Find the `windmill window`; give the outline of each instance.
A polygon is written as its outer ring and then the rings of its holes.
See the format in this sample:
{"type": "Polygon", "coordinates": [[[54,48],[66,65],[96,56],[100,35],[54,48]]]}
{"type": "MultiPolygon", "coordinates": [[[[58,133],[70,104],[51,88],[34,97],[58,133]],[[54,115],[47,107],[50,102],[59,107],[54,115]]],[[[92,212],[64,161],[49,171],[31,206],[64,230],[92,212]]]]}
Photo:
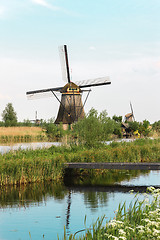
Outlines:
{"type": "Polygon", "coordinates": [[[76,88],[68,88],[69,91],[78,91],[78,89],[76,88]]]}

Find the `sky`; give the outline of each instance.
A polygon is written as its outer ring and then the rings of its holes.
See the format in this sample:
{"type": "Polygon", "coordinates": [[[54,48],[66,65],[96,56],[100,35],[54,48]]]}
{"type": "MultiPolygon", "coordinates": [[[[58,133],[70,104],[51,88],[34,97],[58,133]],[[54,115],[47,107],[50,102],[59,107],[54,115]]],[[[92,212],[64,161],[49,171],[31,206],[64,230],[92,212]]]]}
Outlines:
{"type": "Polygon", "coordinates": [[[121,115],[124,119],[125,114],[130,113],[130,101],[132,104],[136,121],[140,122],[146,119],[152,123],[160,119],[160,13],[160,0],[154,0],[56,0],[0,0],[0,113],[1,115],[7,104],[11,102],[17,114],[18,121],[22,121],[25,119],[34,120],[36,110],[40,119],[49,119],[56,116],[59,108],[59,103],[54,97],[32,100],[28,100],[26,96],[26,91],[48,88],[57,87],[65,85],[62,78],[58,47],[62,45],[66,44],[68,48],[69,62],[72,81],[86,80],[99,77],[110,76],[111,85],[93,88],[87,101],[85,107],[86,114],[93,106],[99,113],[106,109],[108,116],[121,115]]]}

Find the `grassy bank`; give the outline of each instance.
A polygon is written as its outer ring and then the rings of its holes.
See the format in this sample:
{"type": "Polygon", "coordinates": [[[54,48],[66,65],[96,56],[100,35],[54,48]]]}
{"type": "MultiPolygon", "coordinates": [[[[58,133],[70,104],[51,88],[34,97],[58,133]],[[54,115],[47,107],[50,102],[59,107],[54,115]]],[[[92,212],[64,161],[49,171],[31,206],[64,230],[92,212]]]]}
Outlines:
{"type": "Polygon", "coordinates": [[[47,137],[45,133],[42,128],[38,127],[0,127],[0,143],[4,144],[5,143],[25,142],[43,141],[47,140],[47,137]]]}
{"type": "MultiPolygon", "coordinates": [[[[34,182],[39,182],[51,180],[56,182],[63,181],[64,173],[64,163],[67,162],[160,162],[160,139],[154,140],[147,140],[143,139],[128,143],[113,143],[107,146],[102,144],[99,148],[94,148],[88,149],[84,147],[80,146],[60,147],[52,147],[48,149],[28,150],[21,150],[13,152],[8,153],[0,156],[0,185],[15,184],[22,184],[34,182]]],[[[86,170],[86,174],[90,172],[86,170]]]]}
{"type": "Polygon", "coordinates": [[[124,240],[141,239],[160,239],[160,189],[155,189],[151,187],[147,189],[152,195],[152,200],[149,201],[149,195],[144,193],[144,200],[140,201],[136,199],[133,204],[131,203],[128,209],[125,203],[124,204],[120,204],[114,219],[109,221],[105,223],[105,217],[98,219],[96,223],[91,226],[88,230],[86,229],[77,231],[74,235],[72,233],[68,238],[64,232],[64,240],[79,240],[87,240],[85,239],[92,240],[105,240],[111,239],[109,240],[118,239],[124,240]],[[80,232],[82,236],[79,238],[80,232]]]}

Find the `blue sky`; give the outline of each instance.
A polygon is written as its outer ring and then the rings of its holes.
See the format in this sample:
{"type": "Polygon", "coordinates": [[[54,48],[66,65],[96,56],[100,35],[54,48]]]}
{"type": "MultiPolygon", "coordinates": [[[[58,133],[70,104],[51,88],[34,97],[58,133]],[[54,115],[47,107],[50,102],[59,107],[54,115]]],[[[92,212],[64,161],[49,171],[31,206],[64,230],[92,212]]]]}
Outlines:
{"type": "Polygon", "coordinates": [[[160,119],[160,112],[159,108],[160,100],[160,13],[160,0],[82,0],[80,1],[68,0],[0,0],[0,77],[1,81],[0,96],[0,114],[8,102],[12,102],[17,114],[19,120],[28,119],[34,119],[36,110],[39,118],[47,119],[56,116],[58,110],[59,104],[56,99],[52,98],[41,99],[29,101],[26,97],[25,92],[30,90],[60,86],[65,84],[61,79],[61,70],[58,49],[59,45],[67,44],[68,46],[70,67],[72,72],[72,80],[74,81],[106,76],[110,76],[112,84],[109,86],[93,88],[85,108],[86,113],[92,107],[96,108],[99,112],[106,109],[110,117],[115,114],[123,116],[130,111],[129,102],[131,101],[133,106],[136,120],[140,121],[147,119],[152,122],[156,121],[160,119]]]}

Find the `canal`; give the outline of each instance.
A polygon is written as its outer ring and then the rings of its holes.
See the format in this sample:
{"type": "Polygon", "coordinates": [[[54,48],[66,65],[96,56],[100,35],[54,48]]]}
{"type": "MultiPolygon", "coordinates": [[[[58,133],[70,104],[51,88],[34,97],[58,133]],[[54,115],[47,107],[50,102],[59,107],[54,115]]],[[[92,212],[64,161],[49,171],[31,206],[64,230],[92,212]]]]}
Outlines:
{"type": "Polygon", "coordinates": [[[85,228],[84,223],[85,215],[86,217],[86,226],[89,227],[99,217],[105,215],[107,220],[114,218],[116,209],[118,208],[119,203],[126,201],[127,205],[134,199],[134,195],[139,191],[139,199],[143,198],[143,193],[147,186],[154,186],[159,187],[160,179],[160,171],[128,171],[110,170],[109,173],[102,176],[97,177],[97,179],[77,179],[75,180],[66,178],[64,185],[58,185],[51,182],[43,184],[31,184],[26,186],[16,187],[10,187],[0,188],[0,240],[22,240],[26,239],[38,240],[43,239],[50,240],[57,239],[57,234],[62,239],[65,225],[67,234],[76,232],[85,228]],[[135,192],[132,194],[129,192],[132,188],[135,192]]]}

